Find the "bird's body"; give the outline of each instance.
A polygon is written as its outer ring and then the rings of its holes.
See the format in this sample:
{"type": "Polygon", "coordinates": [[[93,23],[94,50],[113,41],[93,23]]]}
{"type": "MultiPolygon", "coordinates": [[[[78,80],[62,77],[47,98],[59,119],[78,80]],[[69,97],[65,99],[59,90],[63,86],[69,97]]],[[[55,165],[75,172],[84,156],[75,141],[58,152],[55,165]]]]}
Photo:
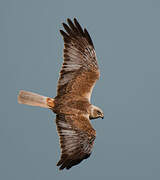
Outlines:
{"type": "Polygon", "coordinates": [[[63,23],[66,32],[60,30],[64,40],[64,60],[60,74],[57,89],[57,96],[54,98],[50,98],[43,96],[30,92],[24,91],[20,91],[18,98],[18,102],[24,104],[43,107],[51,109],[56,115],[56,122],[58,133],[60,137],[61,155],[60,161],[56,164],[62,169],[69,169],[73,166],[79,163],[90,156],[96,135],[96,132],[93,128],[90,122],[91,119],[95,119],[100,117],[103,118],[103,113],[101,109],[95,106],[90,103],[91,94],[94,86],[100,75],[95,52],[93,44],[91,39],[86,29],[83,30],[76,19],[74,19],[74,24],[69,18],[68,20],[69,27],[67,24],[63,23]]]}

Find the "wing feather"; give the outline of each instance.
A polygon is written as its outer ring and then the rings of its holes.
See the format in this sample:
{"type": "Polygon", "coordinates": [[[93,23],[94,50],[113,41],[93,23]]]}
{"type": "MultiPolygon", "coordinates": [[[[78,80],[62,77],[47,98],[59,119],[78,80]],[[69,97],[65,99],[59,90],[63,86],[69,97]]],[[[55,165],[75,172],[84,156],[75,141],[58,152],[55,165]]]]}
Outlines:
{"type": "Polygon", "coordinates": [[[91,93],[96,81],[99,77],[99,70],[97,62],[96,54],[95,52],[93,43],[91,38],[87,30],[82,28],[76,19],[75,18],[73,23],[70,19],[67,19],[68,25],[64,23],[63,24],[65,31],[61,30],[60,31],[63,37],[64,41],[64,60],[60,74],[57,91],[57,96],[61,96],[67,93],[71,93],[77,95],[87,98],[90,100],[91,93]]]}
{"type": "Polygon", "coordinates": [[[58,163],[57,162],[57,166],[60,166],[60,170],[65,169],[63,168],[69,169],[73,166],[78,164],[84,159],[88,158],[90,155],[92,151],[93,145],[95,138],[95,131],[92,127],[89,121],[90,120],[83,116],[79,117],[68,115],[63,115],[65,114],[61,115],[57,115],[56,117],[56,121],[58,133],[60,137],[61,157],[58,163]],[[84,127],[78,125],[79,123],[79,119],[83,119],[84,127]]]}

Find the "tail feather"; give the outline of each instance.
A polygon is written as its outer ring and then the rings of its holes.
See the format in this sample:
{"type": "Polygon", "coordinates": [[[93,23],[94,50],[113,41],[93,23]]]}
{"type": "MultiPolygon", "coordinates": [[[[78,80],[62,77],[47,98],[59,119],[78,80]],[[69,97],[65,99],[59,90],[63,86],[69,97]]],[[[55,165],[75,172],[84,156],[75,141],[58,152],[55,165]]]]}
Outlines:
{"type": "Polygon", "coordinates": [[[18,99],[18,103],[23,104],[29,105],[32,106],[37,106],[45,108],[53,108],[55,104],[54,103],[54,99],[52,98],[46,97],[35,93],[22,90],[19,92],[18,99]]]}

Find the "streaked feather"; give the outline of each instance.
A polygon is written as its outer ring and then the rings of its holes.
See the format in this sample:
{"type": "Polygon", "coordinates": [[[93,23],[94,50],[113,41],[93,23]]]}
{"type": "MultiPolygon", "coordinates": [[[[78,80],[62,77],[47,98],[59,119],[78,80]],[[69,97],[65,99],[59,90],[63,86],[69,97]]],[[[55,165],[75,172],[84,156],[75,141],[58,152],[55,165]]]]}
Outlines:
{"type": "Polygon", "coordinates": [[[64,30],[59,30],[62,35],[64,39],[64,62],[60,73],[60,77],[58,82],[57,95],[60,96],[64,94],[65,93],[74,93],[82,96],[88,98],[89,101],[90,99],[91,93],[96,81],[99,77],[99,70],[97,62],[96,54],[94,48],[93,43],[89,34],[87,30],[82,28],[76,19],[75,18],[73,23],[70,19],[67,19],[68,25],[65,23],[63,23],[63,26],[66,32],[62,31],[64,30]],[[74,88],[78,83],[79,87],[78,91],[74,88]],[[88,85],[88,89],[85,89],[86,84],[85,83],[89,84],[88,85]],[[83,76],[83,80],[80,80],[81,76],[83,76]]]}
{"type": "Polygon", "coordinates": [[[58,133],[60,137],[61,157],[58,163],[57,162],[57,166],[60,166],[60,170],[64,169],[64,168],[68,169],[75,165],[79,163],[84,159],[85,159],[90,156],[93,147],[93,143],[95,139],[95,131],[92,127],[90,123],[88,118],[85,116],[81,115],[81,117],[75,116],[74,117],[70,116],[68,116],[68,114],[66,119],[66,115],[57,115],[56,117],[56,121],[58,133]],[[82,129],[74,123],[80,119],[83,120],[84,124],[86,128],[84,129],[82,129]]]}

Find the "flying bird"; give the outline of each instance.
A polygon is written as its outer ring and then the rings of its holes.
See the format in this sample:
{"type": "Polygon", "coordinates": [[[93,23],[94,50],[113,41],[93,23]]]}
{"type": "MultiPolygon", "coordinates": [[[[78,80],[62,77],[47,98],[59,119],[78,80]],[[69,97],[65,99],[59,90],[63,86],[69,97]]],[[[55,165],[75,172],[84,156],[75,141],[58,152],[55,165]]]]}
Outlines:
{"type": "Polygon", "coordinates": [[[62,67],[60,73],[57,88],[57,95],[53,98],[43,96],[35,93],[22,90],[19,92],[18,99],[19,103],[33,106],[37,106],[51,109],[56,115],[56,120],[55,120],[60,141],[61,155],[59,162],[57,164],[60,170],[65,169],[63,168],[69,169],[73,166],[77,165],[83,160],[88,158],[91,154],[96,136],[96,130],[92,127],[91,122],[92,119],[100,118],[104,118],[104,115],[101,109],[91,104],[90,100],[93,88],[97,80],[99,79],[100,73],[98,65],[94,46],[91,38],[87,30],[82,28],[75,17],[74,20],[67,19],[67,23],[63,23],[64,30],[60,30],[61,35],[63,36],[64,44],[63,59],[64,59],[62,67]]]}

